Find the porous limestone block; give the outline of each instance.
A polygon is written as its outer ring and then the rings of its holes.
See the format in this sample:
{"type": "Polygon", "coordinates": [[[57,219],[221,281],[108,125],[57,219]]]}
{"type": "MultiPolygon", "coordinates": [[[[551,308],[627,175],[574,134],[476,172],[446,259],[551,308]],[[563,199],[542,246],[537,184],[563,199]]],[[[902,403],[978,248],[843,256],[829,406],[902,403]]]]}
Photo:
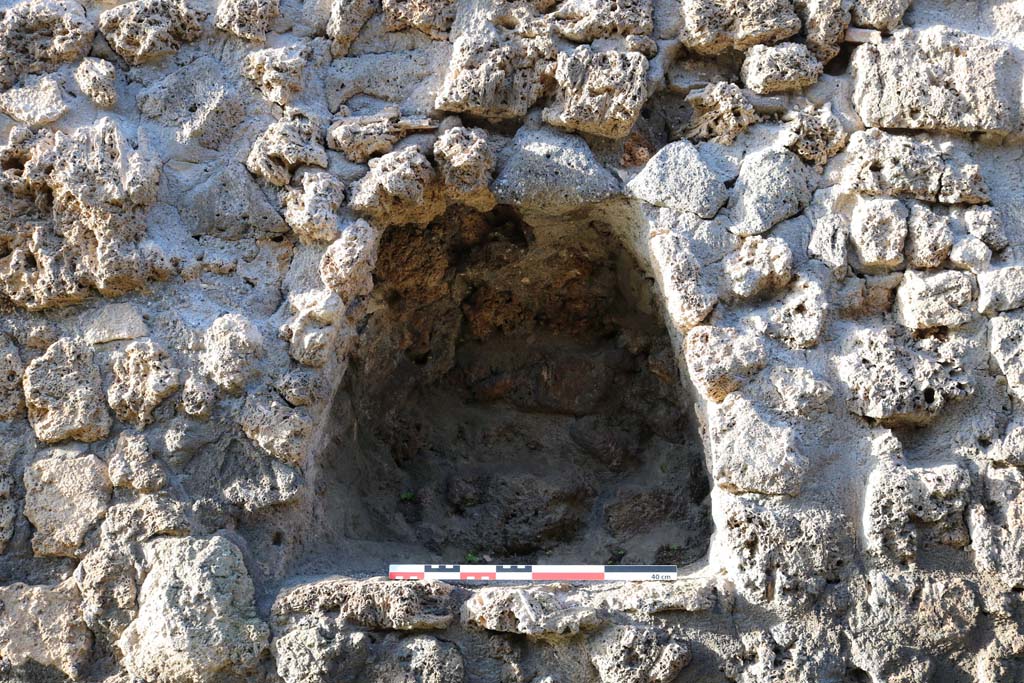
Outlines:
{"type": "Polygon", "coordinates": [[[590,660],[596,669],[601,683],[671,683],[690,662],[691,654],[688,643],[657,628],[641,626],[616,626],[609,627],[590,640],[590,660]]]}
{"type": "Polygon", "coordinates": [[[739,388],[767,364],[767,352],[763,341],[752,333],[745,333],[737,329],[700,325],[687,332],[685,347],[685,359],[691,380],[702,393],[713,402],[720,403],[732,392],[739,388]]]}
{"type": "Polygon", "coordinates": [[[144,550],[149,571],[140,587],[138,598],[138,614],[115,643],[122,654],[122,664],[131,676],[156,683],[175,683],[252,675],[269,640],[269,628],[256,614],[253,584],[238,547],[222,536],[207,538],[162,538],[146,543],[144,550]]]}
{"type": "Polygon", "coordinates": [[[959,269],[979,274],[989,269],[993,252],[982,240],[972,236],[968,236],[957,241],[953,246],[948,257],[951,265],[959,269]]]}
{"type": "Polygon", "coordinates": [[[623,52],[612,50],[596,51],[587,46],[580,45],[571,53],[558,53],[555,79],[558,85],[555,102],[543,111],[544,121],[554,126],[608,138],[621,138],[629,133],[640,114],[641,109],[647,98],[646,80],[648,67],[648,58],[637,52],[623,52]]]}
{"type": "Polygon", "coordinates": [[[271,125],[255,139],[245,163],[250,172],[281,188],[290,182],[293,169],[301,164],[326,168],[328,164],[327,154],[323,147],[323,135],[318,124],[302,112],[294,109],[286,109],[283,117],[271,125]]]}
{"type": "Polygon", "coordinates": [[[168,481],[167,476],[160,463],[153,458],[144,434],[125,431],[119,435],[116,445],[107,462],[108,475],[113,486],[126,488],[145,493],[150,493],[158,491],[166,486],[168,481]]]}
{"type": "Polygon", "coordinates": [[[1005,376],[1009,390],[1019,400],[1024,400],[1024,320],[1016,313],[996,316],[992,318],[989,339],[989,350],[1001,373],[1005,376]]]}
{"type": "Polygon", "coordinates": [[[736,235],[746,236],[764,233],[783,220],[797,214],[810,203],[815,182],[810,171],[796,155],[785,149],[771,147],[744,156],[729,206],[733,222],[729,229],[736,235]]]}
{"type": "Polygon", "coordinates": [[[0,111],[13,119],[33,128],[57,121],[67,113],[68,108],[63,98],[60,79],[52,75],[26,77],[23,85],[0,93],[0,111]]]}
{"type": "Polygon", "coordinates": [[[686,136],[692,139],[707,140],[724,145],[731,145],[739,134],[759,120],[752,104],[737,84],[722,81],[707,85],[687,94],[686,101],[693,109],[686,131],[686,136]]]}
{"type": "Polygon", "coordinates": [[[721,53],[730,48],[739,51],[744,51],[754,45],[762,43],[774,43],[796,34],[800,29],[801,23],[790,0],[684,0],[681,4],[681,22],[680,39],[684,46],[698,53],[711,55],[721,53]]]}
{"type": "Polygon", "coordinates": [[[369,658],[372,640],[368,634],[359,631],[342,633],[335,625],[318,620],[312,623],[305,623],[290,629],[286,633],[275,638],[271,647],[277,673],[286,683],[330,683],[334,680],[358,680],[369,658]]]}
{"type": "Polygon", "coordinates": [[[113,359],[113,380],[107,392],[108,402],[119,419],[142,428],[153,421],[153,410],[180,387],[179,370],[173,366],[167,351],[150,339],[130,343],[123,351],[115,352],[113,359]]]}
{"type": "Polygon", "coordinates": [[[398,141],[412,133],[428,131],[436,127],[435,123],[428,119],[403,118],[398,106],[390,106],[376,114],[361,116],[344,116],[333,123],[328,133],[328,147],[341,151],[351,161],[357,163],[366,163],[371,157],[390,152],[398,141]]]}
{"type": "Polygon", "coordinates": [[[305,463],[307,450],[306,443],[313,430],[313,423],[305,410],[293,408],[269,395],[258,394],[249,396],[246,400],[239,419],[243,432],[266,453],[290,465],[302,467],[305,463]]]}
{"type": "Polygon", "coordinates": [[[132,0],[102,12],[99,17],[99,28],[116,53],[131,65],[136,65],[175,53],[183,43],[192,42],[199,37],[206,14],[189,6],[185,0],[132,0]]]}
{"type": "Polygon", "coordinates": [[[962,547],[969,543],[968,531],[964,521],[968,490],[971,484],[970,476],[965,469],[957,465],[909,468],[900,459],[893,462],[884,461],[869,476],[865,500],[867,552],[905,563],[916,559],[918,542],[922,531],[928,532],[938,542],[955,547],[962,547]]]}
{"type": "Polygon", "coordinates": [[[903,16],[910,4],[910,0],[852,0],[850,4],[851,23],[857,27],[863,27],[887,31],[891,31],[900,25],[903,16]]]}
{"type": "Polygon", "coordinates": [[[754,493],[777,496],[797,496],[802,489],[809,463],[797,444],[795,431],[781,419],[748,399],[739,392],[731,392],[720,402],[709,407],[708,427],[712,445],[711,474],[718,486],[736,493],[754,493]]]}
{"type": "Polygon", "coordinates": [[[1021,129],[1020,88],[1021,66],[1008,43],[953,30],[943,26],[935,26],[921,31],[907,30],[899,31],[890,39],[877,43],[866,43],[855,49],[852,64],[855,80],[853,102],[865,125],[883,128],[921,129],[964,133],[975,132],[1010,133],[1021,129]]]}
{"type": "Polygon", "coordinates": [[[260,42],[264,41],[272,23],[279,13],[279,0],[219,0],[215,17],[215,23],[216,27],[249,41],[260,42]]]}
{"type": "Polygon", "coordinates": [[[523,117],[544,92],[544,80],[553,74],[556,56],[552,27],[545,17],[540,16],[527,3],[498,3],[492,9],[491,16],[483,18],[482,23],[467,28],[454,39],[451,58],[442,84],[435,101],[435,107],[440,110],[499,119],[523,117]]]}
{"type": "Polygon", "coordinates": [[[326,27],[326,35],[332,39],[331,52],[334,57],[343,57],[348,54],[351,45],[365,24],[377,11],[380,6],[375,0],[331,0],[329,18],[326,27]]]}
{"type": "Polygon", "coordinates": [[[327,172],[305,172],[301,178],[301,189],[291,189],[286,193],[284,219],[303,243],[331,242],[338,236],[338,213],[345,199],[345,184],[339,179],[327,172]]]}
{"type": "Polygon", "coordinates": [[[814,280],[797,276],[790,285],[788,293],[778,302],[772,305],[769,310],[767,333],[772,337],[779,340],[791,349],[808,349],[818,345],[826,328],[830,305],[822,285],[814,280]]]}
{"type": "Polygon", "coordinates": [[[971,235],[980,239],[994,252],[999,252],[1010,245],[1004,227],[1002,216],[999,210],[991,206],[969,206],[962,211],[961,218],[967,229],[971,235]]]}
{"type": "Polygon", "coordinates": [[[417,635],[405,638],[390,633],[385,639],[383,645],[383,655],[371,662],[367,668],[365,680],[383,683],[387,681],[423,681],[423,683],[462,683],[465,679],[465,665],[459,649],[452,643],[440,640],[431,636],[417,635]]]}
{"type": "Polygon", "coordinates": [[[796,0],[794,3],[796,12],[801,19],[807,47],[824,65],[839,54],[841,45],[844,41],[850,21],[849,3],[844,0],[796,0]]]}
{"type": "Polygon", "coordinates": [[[80,595],[73,579],[69,577],[55,585],[30,585],[15,583],[0,587],[0,650],[8,663],[18,666],[31,662],[60,671],[71,680],[81,680],[85,677],[93,644],[92,634],[82,620],[79,610],[80,595]]]}
{"type": "Polygon", "coordinates": [[[654,274],[664,300],[664,308],[669,322],[677,331],[684,332],[704,321],[714,308],[718,300],[716,288],[708,284],[702,274],[705,270],[693,251],[689,242],[683,236],[669,232],[651,237],[650,246],[654,274]]]}
{"type": "Polygon", "coordinates": [[[741,69],[741,76],[745,85],[755,92],[764,95],[802,89],[816,82],[823,72],[823,66],[805,45],[796,43],[782,43],[771,46],[755,45],[747,51],[741,69]]]}
{"type": "Polygon", "coordinates": [[[31,361],[25,371],[23,382],[29,419],[38,439],[46,443],[55,443],[68,439],[91,442],[104,438],[110,431],[111,419],[103,398],[102,381],[90,347],[81,339],[61,338],[52,344],[44,354],[31,361]]]}
{"type": "Polygon", "coordinates": [[[488,142],[487,134],[483,129],[455,126],[444,131],[436,140],[433,148],[434,158],[449,202],[468,206],[479,211],[487,211],[495,207],[496,201],[490,187],[496,161],[488,142]]]}
{"type": "Polygon", "coordinates": [[[95,102],[97,106],[110,109],[116,105],[118,96],[116,85],[116,68],[112,63],[106,60],[92,57],[87,57],[80,62],[74,73],[75,81],[81,91],[95,102]]]}
{"type": "Polygon", "coordinates": [[[451,625],[455,617],[456,606],[453,585],[439,581],[397,582],[384,579],[355,580],[340,578],[328,578],[317,581],[305,583],[282,590],[275,599],[270,612],[278,619],[286,619],[301,615],[336,612],[342,621],[365,629],[411,631],[444,629],[451,625]]]}
{"type": "Polygon", "coordinates": [[[444,193],[436,171],[430,161],[416,147],[408,147],[370,160],[369,165],[370,170],[353,188],[350,203],[353,209],[370,217],[374,223],[383,226],[406,224],[426,224],[441,214],[445,208],[444,193]]]}
{"type": "Polygon", "coordinates": [[[552,19],[559,34],[569,40],[580,43],[589,43],[601,38],[635,36],[649,36],[653,29],[653,2],[649,0],[568,0],[558,4],[548,15],[552,19]]]}
{"type": "Polygon", "coordinates": [[[818,110],[803,110],[796,113],[788,125],[789,140],[787,146],[805,160],[814,164],[819,168],[824,167],[831,157],[840,152],[845,147],[848,137],[841,122],[832,112],[831,105],[827,104],[818,110]]]}
{"type": "Polygon", "coordinates": [[[726,257],[725,268],[728,289],[731,294],[741,299],[746,299],[774,293],[786,286],[792,278],[792,252],[783,239],[771,237],[752,236],[743,240],[740,249],[726,257]]]}
{"type": "Polygon", "coordinates": [[[799,507],[786,504],[788,499],[768,498],[760,496],[730,496],[722,499],[723,545],[729,549],[730,574],[735,578],[737,592],[752,603],[784,609],[809,607],[840,576],[842,567],[854,550],[852,526],[840,509],[811,505],[799,507]]]}
{"type": "Polygon", "coordinates": [[[289,352],[292,358],[304,365],[315,367],[322,367],[329,363],[332,359],[344,354],[344,345],[339,343],[340,338],[347,332],[347,328],[342,322],[345,306],[341,298],[334,292],[328,289],[316,289],[289,294],[288,307],[291,317],[279,329],[280,337],[289,343],[289,352]]]}
{"type": "Polygon", "coordinates": [[[94,455],[76,455],[59,451],[55,455],[36,461],[26,469],[24,479],[26,493],[24,513],[35,529],[32,538],[33,551],[40,556],[80,557],[85,552],[83,547],[87,533],[95,527],[106,513],[112,490],[105,464],[94,455]]]}
{"type": "Polygon", "coordinates": [[[985,315],[994,313],[1014,310],[1024,305],[1024,266],[1007,266],[1000,268],[994,268],[978,275],[979,294],[978,299],[978,310],[985,315]]]}
{"type": "Polygon", "coordinates": [[[834,361],[838,376],[847,389],[847,407],[852,413],[874,419],[887,426],[926,425],[951,401],[962,399],[973,392],[973,375],[964,364],[964,359],[977,347],[977,341],[952,333],[947,339],[909,338],[892,327],[857,328],[846,335],[842,342],[842,352],[834,361]]]}
{"type": "Polygon", "coordinates": [[[896,301],[896,315],[901,324],[913,330],[924,330],[939,327],[957,327],[970,321],[973,316],[971,305],[973,298],[973,285],[971,276],[961,271],[946,270],[935,272],[907,270],[897,290],[896,301]]]}
{"type": "Polygon", "coordinates": [[[73,0],[24,0],[8,6],[0,20],[0,89],[10,88],[18,79],[27,75],[53,71],[62,63],[74,61],[88,53],[96,29],[86,16],[83,6],[73,0]]]}
{"type": "Polygon", "coordinates": [[[264,352],[263,338],[257,327],[245,317],[239,314],[232,313],[218,317],[207,329],[203,336],[203,349],[199,356],[200,362],[204,371],[216,385],[229,392],[236,393],[242,389],[256,370],[254,366],[257,360],[264,352]]]}
{"type": "Polygon", "coordinates": [[[135,616],[137,604],[136,600],[139,580],[139,568],[129,551],[119,543],[108,542],[88,553],[76,567],[73,577],[81,596],[81,607],[82,617],[88,627],[97,635],[107,638],[116,639],[135,616]]]}
{"type": "Polygon", "coordinates": [[[477,591],[462,605],[461,616],[462,623],[491,631],[545,638],[571,637],[586,631],[595,629],[603,623],[604,619],[597,610],[590,606],[575,604],[566,600],[565,592],[556,585],[525,588],[488,587],[477,591]]]}
{"type": "Polygon", "coordinates": [[[949,217],[938,213],[928,205],[920,202],[911,203],[907,229],[906,253],[908,265],[913,268],[923,269],[940,267],[949,255],[953,245],[953,233],[949,217]]]}
{"type": "Polygon", "coordinates": [[[892,269],[903,263],[909,213],[904,203],[897,199],[887,198],[859,198],[854,207],[850,220],[850,238],[855,247],[860,263],[865,269],[874,270],[892,269]]]}
{"type": "Polygon", "coordinates": [[[853,133],[846,151],[846,161],[842,173],[842,184],[846,190],[869,196],[886,196],[911,198],[926,202],[979,204],[989,202],[988,189],[977,164],[952,148],[938,146],[929,139],[890,134],[875,128],[853,133]]]}
{"type": "Polygon", "coordinates": [[[522,212],[555,215],[578,209],[580,205],[600,202],[617,194],[620,190],[618,181],[596,158],[588,145],[581,137],[546,127],[530,131],[525,127],[519,129],[512,141],[502,168],[491,187],[498,202],[512,205],[522,212]]]}
{"type": "Polygon", "coordinates": [[[652,205],[688,211],[706,219],[713,218],[728,199],[728,191],[720,178],[701,158],[695,146],[687,141],[681,140],[662,147],[645,165],[641,171],[627,184],[627,193],[652,205]]]}
{"type": "Polygon", "coordinates": [[[319,265],[319,271],[322,282],[341,297],[344,302],[349,303],[358,297],[368,294],[373,288],[373,272],[377,258],[381,233],[370,224],[362,220],[357,220],[346,225],[342,231],[341,236],[326,249],[319,265]]]}
{"type": "Polygon", "coordinates": [[[309,49],[297,44],[289,46],[251,51],[243,60],[242,75],[251,80],[263,95],[272,102],[285,107],[303,88],[303,71],[307,64],[309,49]]]}

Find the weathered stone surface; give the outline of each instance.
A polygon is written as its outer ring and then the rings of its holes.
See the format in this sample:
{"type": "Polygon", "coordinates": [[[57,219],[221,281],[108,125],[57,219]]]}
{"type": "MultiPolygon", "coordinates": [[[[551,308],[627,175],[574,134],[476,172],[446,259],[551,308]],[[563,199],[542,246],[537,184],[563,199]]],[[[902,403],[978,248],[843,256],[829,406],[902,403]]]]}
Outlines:
{"type": "Polygon", "coordinates": [[[84,676],[92,647],[92,635],[79,616],[80,595],[72,578],[53,586],[16,584],[0,587],[0,604],[3,608],[0,614],[0,649],[9,663],[17,666],[29,662],[55,669],[74,680],[84,676]]]}
{"type": "Polygon", "coordinates": [[[544,110],[544,120],[551,125],[575,131],[613,138],[625,137],[636,121],[646,97],[647,58],[638,52],[594,51],[586,46],[579,46],[571,54],[559,53],[554,77],[558,85],[556,102],[544,110]]]}
{"type": "Polygon", "coordinates": [[[218,677],[242,676],[253,671],[268,642],[268,627],[257,617],[253,599],[253,586],[238,548],[221,535],[210,538],[176,538],[158,539],[146,545],[146,558],[149,570],[139,589],[137,617],[129,624],[117,641],[126,670],[133,676],[157,682],[208,680],[218,677]]]}
{"type": "Polygon", "coordinates": [[[809,171],[796,155],[784,149],[769,148],[747,156],[743,160],[729,206],[734,223],[729,229],[736,234],[743,236],[762,234],[779,222],[796,214],[809,204],[813,190],[812,180],[809,171]]]}
{"type": "Polygon", "coordinates": [[[69,0],[25,0],[10,6],[0,21],[0,87],[7,89],[25,75],[52,71],[62,63],[74,61],[86,53],[92,41],[96,27],[87,19],[82,4],[69,0]]]}
{"type": "Polygon", "coordinates": [[[416,148],[410,147],[387,154],[370,161],[370,170],[353,189],[351,199],[353,209],[370,217],[381,225],[393,225],[407,223],[426,223],[441,214],[445,207],[444,194],[435,169],[429,160],[416,148]]]}
{"type": "Polygon", "coordinates": [[[925,129],[959,132],[975,131],[1009,133],[1020,129],[1021,121],[1020,94],[1006,74],[1021,74],[1021,66],[1006,43],[937,26],[921,31],[905,30],[878,44],[867,43],[857,49],[852,64],[855,76],[854,105],[866,125],[882,128],[925,129]]]}
{"type": "Polygon", "coordinates": [[[278,594],[271,611],[280,617],[292,614],[313,614],[338,612],[341,619],[365,628],[408,631],[446,628],[454,619],[454,605],[451,586],[442,582],[396,583],[382,580],[360,581],[329,578],[288,589],[278,594]]]}
{"type": "Polygon", "coordinates": [[[729,394],[739,388],[753,374],[763,368],[767,360],[766,352],[762,340],[752,335],[747,335],[733,328],[722,328],[704,325],[691,329],[686,338],[686,360],[691,378],[700,390],[713,401],[720,402],[729,394]]]}
{"type": "Polygon", "coordinates": [[[77,557],[81,555],[86,534],[98,524],[105,514],[111,494],[111,486],[104,463],[91,454],[78,456],[67,453],[58,453],[50,457],[38,460],[26,469],[24,482],[26,493],[24,514],[36,529],[32,539],[33,550],[37,555],[77,557]]]}
{"type": "Polygon", "coordinates": [[[236,392],[242,389],[254,371],[253,367],[258,357],[263,351],[263,337],[253,323],[239,314],[226,314],[213,321],[202,336],[204,349],[200,356],[200,360],[205,371],[214,383],[227,391],[236,392]]]}
{"type": "Polygon", "coordinates": [[[655,629],[629,626],[614,626],[601,633],[592,643],[591,660],[597,670],[602,683],[667,683],[675,679],[692,658],[686,642],[673,639],[655,629]]]}
{"type": "Polygon", "coordinates": [[[435,161],[449,202],[462,204],[480,211],[486,211],[494,208],[496,201],[489,187],[495,166],[494,154],[488,144],[487,134],[483,129],[457,126],[449,129],[439,136],[433,147],[435,161]]]}
{"type": "Polygon", "coordinates": [[[337,235],[337,214],[345,198],[345,185],[332,175],[322,172],[309,172],[302,175],[302,190],[294,190],[288,193],[285,200],[285,220],[303,242],[331,242],[337,235]]]}
{"type": "Polygon", "coordinates": [[[183,0],[133,0],[104,11],[99,18],[99,29],[118,55],[133,65],[160,58],[174,53],[185,43],[197,40],[205,14],[192,8],[183,0]]]}
{"type": "Polygon", "coordinates": [[[564,594],[557,586],[523,589],[521,588],[486,588],[475,593],[473,597],[462,606],[462,623],[492,631],[512,633],[547,639],[573,636],[581,632],[599,627],[603,621],[598,612],[590,607],[567,603],[564,594]]]}
{"type": "Polygon", "coordinates": [[[955,327],[967,323],[972,317],[971,305],[973,297],[972,281],[970,275],[957,271],[943,271],[932,273],[907,270],[897,291],[897,316],[901,323],[909,328],[919,330],[937,327],[955,327]]]}
{"type": "Polygon", "coordinates": [[[798,43],[781,43],[773,46],[755,45],[747,51],[741,70],[741,75],[746,86],[757,93],[764,95],[802,89],[816,82],[823,70],[823,66],[807,47],[798,43]]]}
{"type": "Polygon", "coordinates": [[[627,185],[627,191],[633,196],[652,204],[691,212],[702,218],[712,218],[728,199],[728,193],[723,182],[700,157],[696,147],[685,141],[678,141],[662,148],[627,185]]]}
{"type": "Polygon", "coordinates": [[[784,288],[792,278],[792,253],[784,241],[777,238],[763,238],[758,235],[744,239],[739,250],[728,256],[725,263],[725,270],[729,292],[739,298],[746,299],[772,293],[784,288]]]}
{"type": "Polygon", "coordinates": [[[759,120],[752,104],[736,84],[727,82],[718,82],[693,91],[687,95],[686,101],[694,109],[686,131],[688,137],[703,140],[708,140],[725,145],[732,144],[736,137],[748,127],[759,120]]]}
{"type": "Polygon", "coordinates": [[[90,348],[81,340],[62,338],[49,347],[46,352],[27,365],[23,380],[28,416],[38,439],[48,443],[54,443],[69,439],[90,442],[104,438],[109,432],[111,424],[110,416],[103,399],[101,379],[90,348]]]}
{"type": "Polygon", "coordinates": [[[617,180],[597,161],[587,143],[579,137],[545,128],[533,131],[522,128],[512,142],[512,151],[491,187],[498,201],[517,207],[522,211],[556,215],[573,209],[582,203],[595,203],[613,196],[620,189],[617,180]]]}
{"type": "Polygon", "coordinates": [[[707,54],[718,54],[729,48],[741,51],[761,43],[772,43],[796,34],[800,28],[800,20],[794,11],[793,4],[787,0],[759,0],[755,2],[735,2],[731,0],[686,0],[681,4],[682,20],[680,38],[685,46],[697,52],[707,54]]]}
{"type": "Polygon", "coordinates": [[[115,353],[113,370],[114,378],[107,392],[108,402],[119,419],[140,427],[152,422],[154,409],[180,387],[179,370],[173,366],[166,351],[150,339],[131,343],[123,351],[115,353]]]}
{"type": "Polygon", "coordinates": [[[252,41],[260,42],[264,41],[271,24],[279,12],[279,0],[220,0],[217,7],[215,18],[215,25],[220,29],[231,33],[241,38],[252,41]]]}

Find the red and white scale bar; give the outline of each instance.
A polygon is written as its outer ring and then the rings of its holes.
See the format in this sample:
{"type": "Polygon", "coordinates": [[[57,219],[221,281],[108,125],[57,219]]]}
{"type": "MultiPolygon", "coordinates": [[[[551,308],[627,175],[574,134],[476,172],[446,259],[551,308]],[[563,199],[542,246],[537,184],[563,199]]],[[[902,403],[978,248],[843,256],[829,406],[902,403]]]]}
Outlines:
{"type": "Polygon", "coordinates": [[[389,578],[395,580],[501,581],[627,581],[672,580],[677,578],[677,567],[673,565],[484,565],[478,564],[446,565],[398,564],[389,566],[389,578]]]}

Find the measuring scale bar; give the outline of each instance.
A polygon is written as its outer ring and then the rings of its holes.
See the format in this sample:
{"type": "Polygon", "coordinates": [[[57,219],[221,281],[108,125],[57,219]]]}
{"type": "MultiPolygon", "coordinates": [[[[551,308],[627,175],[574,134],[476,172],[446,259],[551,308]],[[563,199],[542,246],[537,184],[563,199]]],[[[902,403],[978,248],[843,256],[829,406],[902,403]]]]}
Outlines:
{"type": "Polygon", "coordinates": [[[389,578],[397,580],[498,581],[628,581],[673,580],[677,578],[677,567],[673,565],[494,565],[472,564],[439,565],[421,564],[396,564],[389,567],[389,578]]]}

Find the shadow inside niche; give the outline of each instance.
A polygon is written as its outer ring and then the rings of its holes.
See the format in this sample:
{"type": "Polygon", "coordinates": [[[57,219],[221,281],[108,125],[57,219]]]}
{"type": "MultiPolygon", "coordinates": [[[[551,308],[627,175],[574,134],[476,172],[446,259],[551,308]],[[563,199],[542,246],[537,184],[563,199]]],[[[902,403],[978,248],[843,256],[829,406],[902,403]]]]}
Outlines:
{"type": "Polygon", "coordinates": [[[683,395],[674,355],[648,281],[618,239],[593,227],[532,228],[507,208],[485,214],[455,209],[427,227],[392,227],[382,239],[369,315],[331,414],[333,434],[319,464],[320,523],[301,561],[304,571],[340,573],[352,576],[382,574],[389,563],[690,563],[705,556],[710,536],[709,480],[690,400],[683,395]]]}

